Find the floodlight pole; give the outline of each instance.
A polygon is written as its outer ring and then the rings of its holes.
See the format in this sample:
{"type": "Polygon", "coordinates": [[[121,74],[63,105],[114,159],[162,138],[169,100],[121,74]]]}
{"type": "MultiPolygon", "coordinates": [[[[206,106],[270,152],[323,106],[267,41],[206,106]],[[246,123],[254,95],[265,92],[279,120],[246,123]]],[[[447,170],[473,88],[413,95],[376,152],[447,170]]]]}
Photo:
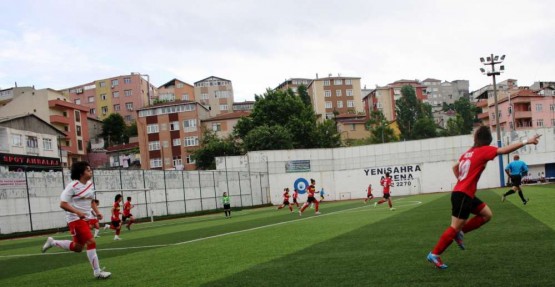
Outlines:
{"type": "MultiPolygon", "coordinates": [[[[487,76],[492,76],[493,80],[494,103],[495,109],[496,130],[497,144],[498,148],[502,148],[502,143],[501,139],[499,122],[499,113],[497,95],[496,79],[496,75],[500,75],[500,71],[495,71],[495,65],[503,62],[501,61],[496,61],[492,53],[488,61],[482,64],[491,66],[491,71],[487,72],[487,76]]],[[[503,159],[501,153],[498,156],[499,167],[500,179],[500,186],[503,187],[505,186],[504,172],[503,167],[503,159]]]]}

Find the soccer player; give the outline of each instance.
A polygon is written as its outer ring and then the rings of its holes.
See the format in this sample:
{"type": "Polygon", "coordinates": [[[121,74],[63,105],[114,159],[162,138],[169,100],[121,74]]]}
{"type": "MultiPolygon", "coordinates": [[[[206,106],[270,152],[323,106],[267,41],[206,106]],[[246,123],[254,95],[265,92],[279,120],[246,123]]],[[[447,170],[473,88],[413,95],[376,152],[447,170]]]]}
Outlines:
{"type": "Polygon", "coordinates": [[[313,203],[315,207],[315,214],[317,215],[321,214],[319,211],[319,203],[317,199],[316,201],[315,194],[319,192],[317,190],[316,192],[315,183],[316,183],[314,179],[311,179],[311,185],[307,188],[308,196],[307,202],[305,202],[299,211],[299,215],[302,216],[303,211],[311,204],[313,203]]]}
{"type": "Polygon", "coordinates": [[[293,196],[292,195],[293,199],[293,204],[294,204],[298,207],[299,207],[298,198],[298,190],[296,189],[294,189],[293,196]]]}
{"type": "Polygon", "coordinates": [[[127,201],[125,202],[123,207],[122,222],[125,223],[127,219],[128,220],[130,221],[126,224],[126,228],[129,230],[130,230],[130,226],[134,223],[135,218],[134,217],[131,213],[131,209],[135,206],[131,203],[132,198],[131,197],[127,197],[127,201]]]}
{"type": "Polygon", "coordinates": [[[389,206],[390,210],[394,210],[396,209],[392,207],[392,202],[390,198],[390,187],[393,186],[393,182],[389,172],[385,172],[385,177],[380,180],[380,184],[383,188],[383,198],[377,202],[375,202],[374,207],[387,201],[389,206]]]}
{"type": "Polygon", "coordinates": [[[283,203],[279,206],[278,206],[277,210],[284,208],[286,205],[289,207],[291,214],[293,211],[292,205],[289,201],[289,199],[291,196],[289,193],[289,188],[285,188],[284,190],[283,197],[283,203]]]}
{"type": "Polygon", "coordinates": [[[231,218],[230,198],[227,194],[228,193],[226,192],[223,193],[222,202],[224,206],[224,210],[226,218],[231,218]]]}
{"type": "Polygon", "coordinates": [[[113,206],[111,210],[111,223],[110,225],[106,224],[104,228],[105,229],[110,228],[115,230],[115,233],[114,240],[120,240],[122,239],[118,236],[120,235],[122,222],[120,218],[120,205],[123,196],[121,194],[117,194],[115,197],[113,206]]]}
{"type": "Polygon", "coordinates": [[[502,199],[503,203],[505,201],[507,196],[512,194],[518,191],[518,194],[522,201],[525,206],[529,200],[524,198],[522,190],[520,186],[522,179],[522,175],[528,174],[528,168],[525,162],[521,161],[519,155],[514,155],[514,161],[509,164],[505,169],[506,174],[510,177],[512,185],[512,189],[503,194],[502,199]]]}
{"type": "MultiPolygon", "coordinates": [[[[93,211],[95,210],[91,210],[91,216],[88,220],[88,221],[90,228],[94,228],[94,237],[96,238],[100,237],[98,234],[100,230],[100,227],[97,214],[93,211]]],[[[92,202],[92,204],[96,205],[97,209],[99,205],[99,200],[95,199],[92,202]]]]}
{"type": "Polygon", "coordinates": [[[451,225],[445,230],[434,248],[427,256],[427,260],[433,264],[438,268],[444,269],[448,266],[442,262],[440,256],[449,246],[454,241],[464,250],[463,238],[464,234],[474,230],[491,220],[492,216],[492,212],[490,208],[475,195],[478,181],[488,161],[495,159],[496,155],[510,153],[528,144],[537,144],[539,140],[540,135],[535,135],[524,141],[513,143],[507,146],[499,148],[490,145],[492,137],[489,127],[485,126],[481,126],[474,132],[474,146],[460,156],[458,163],[453,166],[453,172],[457,180],[456,184],[451,195],[452,214],[451,221],[451,225]],[[475,215],[469,220],[470,213],[475,215]]]}
{"type": "Polygon", "coordinates": [[[71,177],[72,181],[67,185],[61,195],[60,208],[66,211],[66,221],[68,222],[69,230],[72,235],[73,240],[55,240],[50,236],[42,248],[43,253],[52,247],[56,246],[62,249],[80,253],[86,244],[86,253],[93,270],[94,277],[101,279],[105,279],[110,277],[112,273],[101,270],[96,250],[96,243],[88,224],[87,219],[91,217],[91,208],[100,220],[103,216],[93,202],[95,192],[93,184],[90,180],[92,177],[92,171],[88,162],[80,161],[72,164],[71,169],[71,177]]]}
{"type": "Polygon", "coordinates": [[[325,198],[325,194],[324,189],[323,187],[320,192],[320,202],[323,202],[325,198]]]}
{"type": "Polygon", "coordinates": [[[364,201],[365,204],[367,204],[368,200],[370,200],[374,198],[373,194],[372,193],[372,186],[370,183],[367,190],[367,197],[364,201]]]}

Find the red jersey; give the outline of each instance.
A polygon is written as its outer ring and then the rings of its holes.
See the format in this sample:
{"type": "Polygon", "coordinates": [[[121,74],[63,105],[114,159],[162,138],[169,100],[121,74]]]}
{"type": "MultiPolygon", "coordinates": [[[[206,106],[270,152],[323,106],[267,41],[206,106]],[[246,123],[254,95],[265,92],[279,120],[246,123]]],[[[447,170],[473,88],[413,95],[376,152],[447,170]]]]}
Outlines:
{"type": "Polygon", "coordinates": [[[294,199],[297,199],[298,197],[298,192],[296,191],[294,191],[293,196],[294,199]]]}
{"type": "Polygon", "coordinates": [[[285,201],[289,201],[290,196],[288,192],[285,192],[283,195],[284,202],[285,201]]]}
{"type": "Polygon", "coordinates": [[[474,147],[470,149],[462,155],[459,160],[458,171],[459,169],[459,175],[457,183],[454,188],[454,192],[463,192],[472,198],[474,198],[476,193],[477,185],[479,179],[486,166],[487,162],[494,159],[497,155],[497,147],[491,146],[483,146],[481,147],[474,147]]]}
{"type": "Polygon", "coordinates": [[[310,185],[307,189],[308,195],[308,197],[314,197],[315,195],[316,190],[314,185],[310,185]]]}
{"type": "Polygon", "coordinates": [[[391,177],[386,177],[380,180],[380,184],[383,188],[383,193],[390,193],[390,186],[392,186],[393,185],[391,177]]]}
{"type": "Polygon", "coordinates": [[[368,196],[372,195],[372,188],[369,186],[367,190],[367,194],[368,196]]]}
{"type": "Polygon", "coordinates": [[[113,206],[113,209],[111,219],[112,221],[116,221],[120,220],[120,207],[119,202],[115,202],[113,206]]]}
{"type": "Polygon", "coordinates": [[[130,216],[131,212],[130,213],[131,207],[131,203],[130,201],[126,201],[124,204],[123,209],[123,216],[127,216],[126,217],[130,216]]]}

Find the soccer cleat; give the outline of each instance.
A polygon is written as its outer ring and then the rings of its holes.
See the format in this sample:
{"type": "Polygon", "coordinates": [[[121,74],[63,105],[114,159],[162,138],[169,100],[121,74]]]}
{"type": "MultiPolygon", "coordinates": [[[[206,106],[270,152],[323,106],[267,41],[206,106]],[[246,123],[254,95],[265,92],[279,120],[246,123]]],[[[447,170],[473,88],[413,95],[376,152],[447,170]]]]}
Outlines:
{"type": "Polygon", "coordinates": [[[131,230],[129,225],[126,226],[127,230],[131,231],[129,230],[131,230]]]}
{"type": "Polygon", "coordinates": [[[54,246],[54,242],[53,244],[54,239],[52,237],[48,237],[45,243],[42,248],[42,253],[44,253],[49,249],[54,246]]]}
{"type": "Polygon", "coordinates": [[[316,214],[314,215],[318,215],[322,214],[318,211],[314,213],[316,214]]]}
{"type": "Polygon", "coordinates": [[[106,230],[111,226],[109,224],[105,224],[103,229],[106,230]]]}
{"type": "Polygon", "coordinates": [[[456,235],[454,239],[454,240],[461,250],[465,250],[465,246],[463,241],[464,237],[464,235],[463,231],[459,231],[456,235]]]}
{"type": "Polygon", "coordinates": [[[94,277],[98,279],[106,279],[110,277],[112,273],[104,271],[104,267],[103,269],[94,272],[94,277]]]}
{"type": "Polygon", "coordinates": [[[391,206],[390,211],[392,211],[396,210],[393,206],[392,208],[391,206]]]}
{"type": "Polygon", "coordinates": [[[99,238],[101,236],[99,235],[95,235],[94,238],[99,238]]]}
{"type": "Polygon", "coordinates": [[[376,208],[378,204],[376,201],[374,204],[374,208],[376,208]]]}
{"type": "Polygon", "coordinates": [[[506,197],[507,196],[503,195],[501,200],[503,201],[501,202],[505,202],[506,198],[506,197]]]}
{"type": "Polygon", "coordinates": [[[525,205],[529,202],[529,198],[528,198],[522,203],[525,205]]]}
{"type": "Polygon", "coordinates": [[[302,211],[299,210],[299,216],[302,216],[302,211]]]}
{"type": "Polygon", "coordinates": [[[121,240],[121,239],[117,234],[114,238],[114,240],[121,240]]]}
{"type": "Polygon", "coordinates": [[[427,257],[427,260],[435,265],[436,268],[441,269],[446,269],[448,266],[442,262],[442,261],[439,255],[435,255],[430,252],[427,257]]]}

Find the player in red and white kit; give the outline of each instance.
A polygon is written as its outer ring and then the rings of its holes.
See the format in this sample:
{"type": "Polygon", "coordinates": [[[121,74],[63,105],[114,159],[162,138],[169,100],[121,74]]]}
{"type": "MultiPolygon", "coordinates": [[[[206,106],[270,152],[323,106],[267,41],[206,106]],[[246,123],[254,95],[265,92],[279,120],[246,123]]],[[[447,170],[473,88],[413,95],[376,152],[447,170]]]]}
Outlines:
{"type": "Polygon", "coordinates": [[[62,249],[79,253],[86,244],[86,253],[92,267],[94,277],[101,279],[110,278],[111,272],[106,272],[101,269],[96,250],[96,243],[88,224],[87,219],[91,217],[91,210],[93,210],[98,218],[102,220],[102,215],[93,201],[95,194],[93,183],[89,180],[92,178],[92,172],[89,163],[83,161],[73,163],[71,167],[71,176],[72,182],[69,183],[61,194],[60,208],[66,211],[66,218],[73,240],[55,240],[50,236],[42,248],[43,253],[52,247],[56,246],[62,249]]]}
{"type": "Polygon", "coordinates": [[[299,211],[299,215],[302,215],[303,211],[312,203],[314,204],[315,210],[315,214],[318,215],[320,214],[319,209],[319,203],[317,199],[315,197],[315,193],[319,193],[320,192],[316,191],[315,184],[315,180],[311,178],[311,184],[307,189],[308,197],[307,202],[305,202],[299,211]]]}
{"type": "Polygon", "coordinates": [[[120,204],[122,200],[122,195],[118,193],[115,197],[113,206],[111,210],[111,224],[104,227],[105,229],[109,226],[110,228],[115,230],[115,233],[114,240],[120,240],[122,239],[118,236],[120,235],[122,222],[120,218],[120,211],[121,207],[120,204]]]}
{"type": "Polygon", "coordinates": [[[299,207],[298,198],[298,190],[296,189],[295,188],[292,196],[293,198],[293,204],[294,204],[298,207],[299,207]]]}
{"type": "Polygon", "coordinates": [[[370,200],[374,198],[373,194],[372,193],[372,186],[370,183],[367,189],[367,197],[364,201],[365,204],[370,200]]]}
{"type": "Polygon", "coordinates": [[[128,220],[129,220],[126,225],[126,227],[129,231],[130,230],[130,226],[134,223],[135,219],[133,215],[131,214],[131,210],[134,206],[131,202],[132,198],[131,197],[127,197],[127,201],[125,202],[123,207],[122,222],[124,223],[128,220]]]}
{"type": "Polygon", "coordinates": [[[390,210],[394,210],[396,209],[392,207],[392,202],[390,198],[390,187],[393,186],[393,182],[389,172],[385,172],[385,177],[380,180],[380,184],[383,188],[383,198],[379,201],[374,204],[374,207],[387,201],[389,206],[390,210]]]}
{"type": "Polygon", "coordinates": [[[285,188],[284,190],[283,197],[283,203],[279,206],[278,206],[277,210],[284,208],[286,205],[289,207],[291,214],[293,211],[292,205],[289,201],[289,199],[291,196],[289,193],[289,188],[285,188]]]}
{"type": "MultiPolygon", "coordinates": [[[[95,210],[91,210],[91,216],[88,220],[89,226],[94,229],[94,236],[95,238],[100,237],[99,235],[100,227],[98,219],[98,217],[94,211],[95,210]]],[[[99,200],[95,199],[92,201],[92,205],[93,203],[98,209],[99,204],[99,200]]]]}
{"type": "Polygon", "coordinates": [[[480,126],[474,134],[474,146],[461,155],[458,162],[453,167],[453,172],[457,180],[456,184],[451,195],[452,214],[451,221],[451,225],[445,230],[434,248],[427,256],[427,260],[433,264],[438,268],[443,269],[448,268],[441,260],[440,256],[449,246],[454,241],[458,244],[461,249],[465,249],[463,242],[464,234],[476,229],[491,220],[492,216],[492,212],[490,208],[475,195],[478,181],[486,166],[487,162],[494,159],[497,155],[510,153],[528,144],[537,144],[539,140],[540,135],[535,135],[524,141],[511,144],[507,146],[499,148],[490,145],[492,140],[492,136],[489,127],[485,126],[480,126]],[[472,212],[475,216],[468,220],[472,212]]]}

